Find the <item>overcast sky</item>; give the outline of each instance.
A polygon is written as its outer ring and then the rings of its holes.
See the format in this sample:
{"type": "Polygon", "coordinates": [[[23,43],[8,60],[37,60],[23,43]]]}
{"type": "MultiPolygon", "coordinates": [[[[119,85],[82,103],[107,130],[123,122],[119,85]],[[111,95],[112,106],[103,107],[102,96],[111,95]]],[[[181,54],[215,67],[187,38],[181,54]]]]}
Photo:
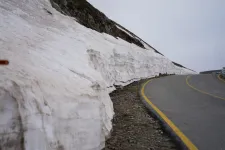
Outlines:
{"type": "Polygon", "coordinates": [[[196,71],[199,71],[213,69],[219,69],[225,66],[225,0],[87,0],[97,8],[104,13],[111,19],[115,21],[134,33],[148,43],[154,47],[170,59],[196,71]]]}

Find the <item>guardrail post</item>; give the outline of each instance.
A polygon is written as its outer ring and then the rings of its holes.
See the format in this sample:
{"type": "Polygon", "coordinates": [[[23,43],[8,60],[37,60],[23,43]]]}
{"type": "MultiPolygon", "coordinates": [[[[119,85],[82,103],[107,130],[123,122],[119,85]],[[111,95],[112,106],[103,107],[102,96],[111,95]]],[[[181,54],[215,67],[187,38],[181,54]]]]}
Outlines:
{"type": "Polygon", "coordinates": [[[221,72],[223,77],[225,78],[225,68],[224,66],[221,72]]]}

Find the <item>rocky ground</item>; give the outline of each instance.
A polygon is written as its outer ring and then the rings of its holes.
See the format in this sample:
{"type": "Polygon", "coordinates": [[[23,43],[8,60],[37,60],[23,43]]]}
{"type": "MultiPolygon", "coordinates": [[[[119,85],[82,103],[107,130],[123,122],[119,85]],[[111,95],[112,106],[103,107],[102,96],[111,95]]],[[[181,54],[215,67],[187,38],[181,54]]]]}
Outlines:
{"type": "Polygon", "coordinates": [[[135,82],[127,86],[122,89],[119,89],[110,94],[112,101],[113,101],[115,114],[113,121],[113,130],[110,138],[106,142],[106,146],[104,150],[174,150],[179,149],[178,147],[168,134],[163,131],[160,124],[157,120],[153,118],[140,99],[138,95],[138,89],[143,81],[139,81],[141,83],[135,82]]]}

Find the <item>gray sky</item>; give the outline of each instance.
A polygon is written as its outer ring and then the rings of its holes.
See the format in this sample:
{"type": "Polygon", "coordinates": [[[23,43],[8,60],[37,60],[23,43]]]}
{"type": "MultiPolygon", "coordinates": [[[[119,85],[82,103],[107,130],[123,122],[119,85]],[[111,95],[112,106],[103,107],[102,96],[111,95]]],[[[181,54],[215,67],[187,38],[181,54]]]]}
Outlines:
{"type": "Polygon", "coordinates": [[[219,69],[225,66],[225,0],[87,0],[97,8],[104,13],[111,19],[115,21],[134,33],[148,43],[172,60],[197,71],[213,69],[219,69]]]}

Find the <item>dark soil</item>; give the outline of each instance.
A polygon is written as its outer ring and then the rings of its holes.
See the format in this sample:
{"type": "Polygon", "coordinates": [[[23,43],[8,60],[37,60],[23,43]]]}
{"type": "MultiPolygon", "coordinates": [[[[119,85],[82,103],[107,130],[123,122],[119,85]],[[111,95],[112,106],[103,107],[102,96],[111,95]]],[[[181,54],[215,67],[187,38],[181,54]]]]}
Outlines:
{"type": "Polygon", "coordinates": [[[174,150],[179,149],[175,143],[168,134],[164,133],[162,127],[158,121],[151,116],[140,99],[138,95],[138,90],[140,86],[144,81],[139,82],[135,82],[127,86],[122,89],[119,89],[110,94],[112,101],[113,101],[115,114],[113,121],[113,130],[111,133],[111,137],[106,141],[106,145],[104,150],[174,150]]]}

